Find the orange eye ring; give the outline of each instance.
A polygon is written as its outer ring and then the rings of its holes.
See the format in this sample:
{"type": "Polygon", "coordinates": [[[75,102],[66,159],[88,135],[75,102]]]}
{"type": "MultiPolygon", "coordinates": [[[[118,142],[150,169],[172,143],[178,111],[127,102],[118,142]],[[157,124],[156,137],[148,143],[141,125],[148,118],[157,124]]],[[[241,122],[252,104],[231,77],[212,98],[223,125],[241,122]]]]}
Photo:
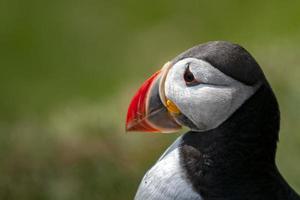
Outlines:
{"type": "Polygon", "coordinates": [[[190,70],[189,66],[187,66],[187,67],[184,74],[184,79],[187,86],[190,86],[198,84],[199,82],[194,76],[194,75],[190,70]]]}

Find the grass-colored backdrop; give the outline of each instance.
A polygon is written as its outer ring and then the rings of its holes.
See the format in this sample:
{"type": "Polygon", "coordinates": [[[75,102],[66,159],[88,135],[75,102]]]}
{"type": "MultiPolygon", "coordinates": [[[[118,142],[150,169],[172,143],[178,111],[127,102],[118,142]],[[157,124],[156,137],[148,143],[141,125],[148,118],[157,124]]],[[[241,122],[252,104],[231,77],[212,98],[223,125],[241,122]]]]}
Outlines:
{"type": "Polygon", "coordinates": [[[227,40],[241,44],[251,52],[263,68],[279,100],[282,116],[282,123],[277,162],[283,174],[295,189],[300,192],[300,56],[300,1],[243,1],[155,0],[149,1],[127,0],[49,0],[1,0],[0,6],[0,199],[19,200],[80,200],[84,199],[123,200],[132,199],[139,182],[146,170],[178,135],[142,134],[124,134],[124,123],[127,107],[134,92],[143,81],[166,62],[184,50],[194,45],[211,40],[227,40]]]}

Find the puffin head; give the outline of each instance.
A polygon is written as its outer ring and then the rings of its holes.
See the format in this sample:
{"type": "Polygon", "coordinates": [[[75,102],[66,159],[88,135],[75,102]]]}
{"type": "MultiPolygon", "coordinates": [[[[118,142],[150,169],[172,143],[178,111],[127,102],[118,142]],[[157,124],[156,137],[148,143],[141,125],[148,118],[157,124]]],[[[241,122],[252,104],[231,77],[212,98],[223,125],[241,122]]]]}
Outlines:
{"type": "Polygon", "coordinates": [[[255,60],[243,47],[229,42],[219,41],[215,41],[199,45],[189,49],[168,62],[157,72],[144,82],[132,99],[128,109],[126,124],[126,131],[159,132],[166,133],[177,132],[183,125],[197,132],[202,132],[217,128],[224,122],[254,94],[261,85],[268,85],[263,73],[260,67],[255,60]]]}

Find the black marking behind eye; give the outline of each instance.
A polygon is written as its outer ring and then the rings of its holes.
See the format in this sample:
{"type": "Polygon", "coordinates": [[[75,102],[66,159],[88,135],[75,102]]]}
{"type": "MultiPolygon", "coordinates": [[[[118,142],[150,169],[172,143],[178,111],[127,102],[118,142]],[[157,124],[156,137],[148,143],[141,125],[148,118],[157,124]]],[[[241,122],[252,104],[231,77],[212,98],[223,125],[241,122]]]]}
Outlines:
{"type": "Polygon", "coordinates": [[[184,75],[184,79],[186,83],[186,85],[190,86],[195,85],[199,83],[200,82],[196,80],[193,73],[191,72],[189,68],[189,63],[185,71],[184,75]]]}

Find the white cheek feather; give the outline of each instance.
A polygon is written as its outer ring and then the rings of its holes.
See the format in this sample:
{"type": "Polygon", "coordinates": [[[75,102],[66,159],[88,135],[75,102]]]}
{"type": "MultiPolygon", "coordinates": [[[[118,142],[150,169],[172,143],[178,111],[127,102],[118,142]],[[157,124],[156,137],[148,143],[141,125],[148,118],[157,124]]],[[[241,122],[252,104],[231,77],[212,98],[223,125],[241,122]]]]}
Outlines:
{"type": "Polygon", "coordinates": [[[178,147],[171,152],[162,159],[157,162],[145,175],[140,185],[137,193],[134,200],[175,200],[173,199],[182,200],[201,200],[202,198],[192,189],[192,185],[187,181],[187,178],[182,169],[183,168],[180,166],[179,151],[178,147]]]}
{"type": "Polygon", "coordinates": [[[187,117],[198,127],[198,131],[204,131],[215,128],[221,124],[255,92],[256,87],[251,87],[233,79],[212,66],[207,62],[193,58],[187,58],[178,62],[170,69],[165,82],[165,89],[166,97],[173,101],[179,108],[182,113],[187,117]],[[197,80],[203,81],[204,82],[194,86],[187,86],[183,78],[183,76],[187,63],[190,63],[190,68],[197,80]]]}

